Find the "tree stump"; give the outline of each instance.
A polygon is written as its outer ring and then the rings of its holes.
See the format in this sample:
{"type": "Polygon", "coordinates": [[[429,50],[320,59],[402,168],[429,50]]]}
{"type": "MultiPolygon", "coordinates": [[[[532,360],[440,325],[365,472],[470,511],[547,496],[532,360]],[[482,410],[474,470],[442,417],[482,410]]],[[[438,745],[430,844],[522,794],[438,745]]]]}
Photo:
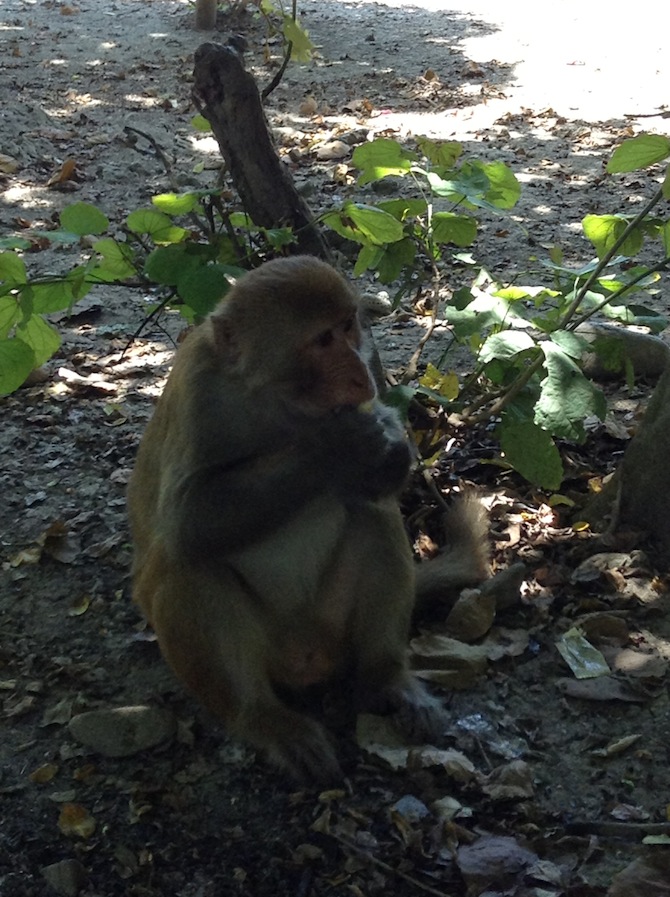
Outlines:
{"type": "Polygon", "coordinates": [[[298,192],[287,168],[279,160],[263,110],[258,88],[252,75],[245,70],[241,54],[234,47],[207,42],[198,47],[195,54],[193,98],[198,108],[211,125],[231,177],[245,210],[257,226],[268,228],[287,226],[293,228],[299,251],[330,260],[330,249],[309,208],[298,192]]]}

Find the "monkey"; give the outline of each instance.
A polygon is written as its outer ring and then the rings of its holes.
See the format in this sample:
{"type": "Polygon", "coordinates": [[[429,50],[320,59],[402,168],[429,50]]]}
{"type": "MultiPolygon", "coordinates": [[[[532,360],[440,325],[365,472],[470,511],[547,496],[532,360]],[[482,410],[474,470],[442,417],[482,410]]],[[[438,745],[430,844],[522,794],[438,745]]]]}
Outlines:
{"type": "MultiPolygon", "coordinates": [[[[354,709],[390,713],[412,738],[433,739],[446,726],[443,706],[408,669],[407,644],[418,580],[398,501],[413,462],[409,442],[398,414],[382,402],[370,365],[371,346],[361,326],[357,295],[343,276],[313,256],[293,256],[269,261],[238,279],[214,311],[179,345],[167,384],[142,438],[128,488],[128,506],[134,549],[132,595],[154,630],[164,658],[197,699],[235,734],[299,780],[331,781],[341,773],[334,741],[321,721],[296,707],[289,698],[342,677],[352,683],[354,709]]],[[[466,502],[452,547],[423,580],[433,592],[437,583],[471,585],[485,579],[487,561],[481,524],[466,502]]]]}

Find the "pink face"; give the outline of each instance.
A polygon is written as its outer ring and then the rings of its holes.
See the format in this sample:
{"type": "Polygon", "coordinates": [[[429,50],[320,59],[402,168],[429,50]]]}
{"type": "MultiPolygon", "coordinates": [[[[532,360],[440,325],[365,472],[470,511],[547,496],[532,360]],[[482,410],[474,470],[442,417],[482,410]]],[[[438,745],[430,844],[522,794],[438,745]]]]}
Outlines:
{"type": "Polygon", "coordinates": [[[305,368],[309,372],[311,384],[301,399],[301,404],[310,405],[316,412],[325,413],[346,406],[357,406],[373,399],[376,394],[375,385],[362,351],[361,329],[356,314],[351,314],[328,329],[320,331],[303,349],[303,360],[305,368]]]}

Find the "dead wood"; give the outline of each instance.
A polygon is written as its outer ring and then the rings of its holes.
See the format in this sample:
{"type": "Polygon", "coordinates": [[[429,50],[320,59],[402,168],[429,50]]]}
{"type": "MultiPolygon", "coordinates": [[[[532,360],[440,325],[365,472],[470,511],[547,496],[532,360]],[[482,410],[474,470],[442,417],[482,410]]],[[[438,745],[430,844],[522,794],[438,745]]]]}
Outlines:
{"type": "Polygon", "coordinates": [[[231,177],[245,210],[256,225],[266,228],[290,226],[295,234],[299,251],[330,260],[330,249],[309,208],[298,192],[287,168],[279,160],[263,110],[258,88],[252,75],[245,70],[242,57],[235,47],[206,42],[195,51],[193,98],[197,106],[210,123],[231,177]]]}

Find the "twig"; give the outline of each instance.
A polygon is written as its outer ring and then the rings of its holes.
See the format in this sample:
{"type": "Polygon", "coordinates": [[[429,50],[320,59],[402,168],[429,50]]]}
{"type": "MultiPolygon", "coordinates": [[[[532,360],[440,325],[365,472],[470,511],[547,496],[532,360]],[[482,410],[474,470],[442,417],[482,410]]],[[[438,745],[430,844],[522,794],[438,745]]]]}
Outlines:
{"type": "Polygon", "coordinates": [[[372,855],[369,851],[359,847],[352,842],[330,831],[329,835],[342,845],[358,854],[371,863],[384,871],[402,879],[425,893],[438,897],[451,897],[451,895],[423,883],[414,877],[397,869],[383,861],[372,855]]]}
{"type": "MultiPolygon", "coordinates": [[[[264,102],[273,90],[279,85],[289,63],[291,58],[293,47],[293,42],[289,40],[286,47],[286,51],[281,65],[278,71],[267,86],[261,91],[261,99],[264,102]]],[[[293,0],[292,9],[292,19],[295,24],[297,17],[297,0],[293,0]]]]}
{"type": "MultiPolygon", "coordinates": [[[[135,134],[147,140],[152,147],[156,155],[160,160],[164,167],[172,188],[176,190],[177,186],[173,175],[171,163],[165,151],[153,136],[146,132],[129,125],[124,125],[124,132],[131,138],[131,134],[135,134]]],[[[134,145],[135,141],[131,140],[134,145]]]]}

